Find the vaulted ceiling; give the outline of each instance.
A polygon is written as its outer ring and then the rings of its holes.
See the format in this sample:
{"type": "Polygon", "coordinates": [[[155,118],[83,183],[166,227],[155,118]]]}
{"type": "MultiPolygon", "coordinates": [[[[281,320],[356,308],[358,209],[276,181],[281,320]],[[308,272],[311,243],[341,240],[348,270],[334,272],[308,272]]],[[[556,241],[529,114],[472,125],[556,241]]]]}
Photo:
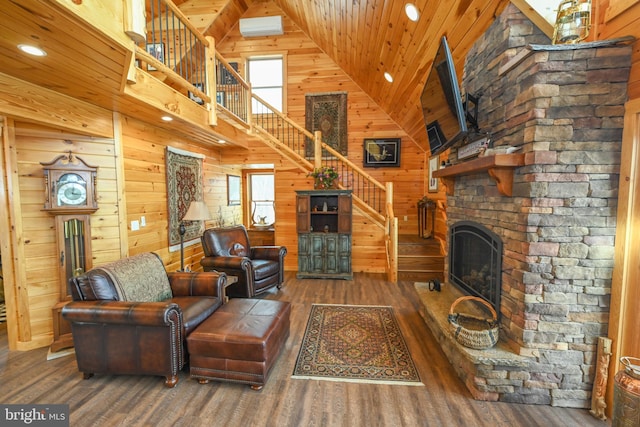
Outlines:
{"type": "MultiPolygon", "coordinates": [[[[466,52],[506,6],[510,0],[261,0],[173,0],[195,25],[218,41],[222,41],[247,10],[268,2],[274,3],[383,109],[410,135],[418,142],[424,143],[426,138],[419,99],[441,36],[446,35],[452,50],[458,73],[462,73],[466,52]],[[405,3],[412,1],[421,13],[418,22],[409,21],[405,13],[405,3]],[[384,72],[390,73],[394,79],[392,83],[386,82],[384,72]]],[[[523,0],[513,2],[527,13],[536,16],[535,11],[523,0]]]]}
{"type": "MultiPolygon", "coordinates": [[[[417,22],[409,21],[404,12],[405,0],[173,0],[176,4],[203,33],[213,37],[219,43],[231,38],[242,16],[254,16],[262,10],[273,10],[273,4],[316,44],[365,92],[420,145],[428,147],[419,99],[441,36],[447,35],[458,73],[462,73],[465,56],[472,45],[507,5],[509,0],[411,0],[422,14],[417,22]],[[388,72],[395,78],[392,83],[386,82],[384,72],[388,72]]],[[[127,64],[131,52],[123,45],[112,45],[104,34],[97,34],[91,27],[70,19],[58,2],[39,0],[9,0],[0,10],[0,72],[47,89],[112,110],[119,111],[150,121],[157,120],[157,111],[120,95],[124,84],[123,64],[127,64]],[[32,58],[19,52],[16,45],[34,40],[46,47],[49,53],[46,58],[32,58]]],[[[186,134],[209,142],[211,134],[198,134],[185,120],[184,127],[186,134]]],[[[536,15],[524,0],[510,0],[525,12],[536,15]]]]}

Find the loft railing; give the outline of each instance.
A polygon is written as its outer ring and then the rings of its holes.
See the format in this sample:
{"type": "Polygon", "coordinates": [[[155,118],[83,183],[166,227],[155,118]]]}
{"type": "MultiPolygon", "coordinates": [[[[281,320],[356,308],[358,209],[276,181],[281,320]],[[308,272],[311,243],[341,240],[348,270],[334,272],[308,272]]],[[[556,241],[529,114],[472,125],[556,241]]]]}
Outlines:
{"type": "Polygon", "coordinates": [[[216,112],[218,106],[227,116],[246,127],[250,126],[250,87],[231,65],[215,49],[214,38],[202,36],[185,15],[169,0],[147,0],[146,7],[148,18],[146,25],[146,36],[137,45],[135,55],[138,67],[169,83],[195,102],[206,107],[211,111],[209,124],[214,125],[218,122],[216,112]]]}
{"type": "Polygon", "coordinates": [[[250,86],[238,73],[236,68],[232,64],[228,62],[217,52],[215,52],[216,88],[216,96],[215,98],[216,104],[222,107],[242,122],[250,126],[251,109],[250,98],[251,90],[250,86]]]}
{"type": "Polygon", "coordinates": [[[211,66],[207,64],[208,49],[213,47],[211,41],[214,39],[203,37],[188,19],[170,0],[147,0],[147,9],[146,36],[143,40],[138,42],[135,54],[138,67],[150,73],[154,74],[163,81],[167,80],[179,90],[187,91],[190,98],[196,102],[201,103],[209,102],[207,71],[211,66]]]}
{"type": "Polygon", "coordinates": [[[195,87],[205,88],[206,82],[205,49],[208,45],[206,40],[176,6],[172,2],[163,0],[148,0],[150,19],[147,24],[147,39],[145,45],[146,52],[153,56],[185,80],[192,83],[195,87]]]}

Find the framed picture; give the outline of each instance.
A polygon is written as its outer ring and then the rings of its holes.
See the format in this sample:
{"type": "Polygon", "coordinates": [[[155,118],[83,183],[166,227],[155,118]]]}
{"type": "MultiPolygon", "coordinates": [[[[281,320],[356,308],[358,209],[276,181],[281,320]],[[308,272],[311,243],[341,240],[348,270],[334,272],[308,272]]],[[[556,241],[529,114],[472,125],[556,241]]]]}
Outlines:
{"type": "Polygon", "coordinates": [[[227,182],[228,204],[230,206],[236,206],[241,204],[240,194],[241,180],[240,176],[231,175],[227,175],[227,182]]]}
{"type": "MultiPolygon", "coordinates": [[[[204,105],[204,100],[203,100],[197,95],[189,91],[189,98],[195,102],[201,105],[204,105]]],[[[199,90],[204,92],[204,84],[200,83],[193,83],[193,86],[199,90]]]]}
{"type": "Polygon", "coordinates": [[[388,138],[386,139],[364,139],[363,149],[364,147],[363,164],[364,167],[400,167],[400,154],[401,138],[388,138]]]}
{"type": "Polygon", "coordinates": [[[222,105],[220,106],[226,107],[225,101],[226,97],[226,93],[223,91],[217,91],[216,96],[216,100],[217,104],[222,105]]]}
{"type": "MultiPolygon", "coordinates": [[[[156,59],[164,64],[164,53],[165,55],[164,47],[164,43],[146,43],[146,51],[156,59]]],[[[149,64],[147,68],[150,72],[158,69],[149,64]]]]}
{"type": "Polygon", "coordinates": [[[438,186],[439,180],[432,175],[434,171],[438,170],[439,166],[439,156],[437,155],[430,158],[428,164],[429,168],[428,169],[428,192],[432,193],[438,191],[438,186]]]}
{"type": "MultiPolygon", "coordinates": [[[[235,77],[224,65],[220,64],[220,74],[219,83],[226,85],[234,85],[238,83],[235,77]]],[[[238,72],[238,62],[229,62],[229,64],[234,71],[238,72]]]]}

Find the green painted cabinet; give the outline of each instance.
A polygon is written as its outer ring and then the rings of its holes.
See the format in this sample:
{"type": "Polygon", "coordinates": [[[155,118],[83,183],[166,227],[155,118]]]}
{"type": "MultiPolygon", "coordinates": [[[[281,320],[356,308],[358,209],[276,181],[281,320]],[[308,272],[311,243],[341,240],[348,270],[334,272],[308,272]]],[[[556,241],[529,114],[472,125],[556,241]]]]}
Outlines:
{"type": "Polygon", "coordinates": [[[296,210],[298,241],[298,278],[329,278],[352,279],[351,252],[352,202],[350,190],[307,190],[297,192],[297,206],[296,210]]]}

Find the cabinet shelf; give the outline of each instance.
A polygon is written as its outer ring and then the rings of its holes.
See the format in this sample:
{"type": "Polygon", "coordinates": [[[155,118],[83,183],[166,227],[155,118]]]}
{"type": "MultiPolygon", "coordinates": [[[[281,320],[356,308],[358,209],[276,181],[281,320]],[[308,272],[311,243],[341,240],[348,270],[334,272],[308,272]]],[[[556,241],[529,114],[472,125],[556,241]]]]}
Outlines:
{"type": "Polygon", "coordinates": [[[475,159],[432,172],[432,176],[436,178],[440,178],[445,186],[448,195],[453,195],[455,178],[458,176],[469,175],[486,171],[491,178],[496,182],[497,188],[500,193],[506,196],[512,196],[513,178],[514,170],[518,167],[525,165],[525,155],[521,153],[512,154],[499,154],[488,156],[479,157],[475,159]]]}
{"type": "Polygon", "coordinates": [[[297,278],[334,278],[352,280],[351,257],[352,199],[351,190],[298,190],[296,200],[296,225],[298,236],[298,267],[297,278]]]}

